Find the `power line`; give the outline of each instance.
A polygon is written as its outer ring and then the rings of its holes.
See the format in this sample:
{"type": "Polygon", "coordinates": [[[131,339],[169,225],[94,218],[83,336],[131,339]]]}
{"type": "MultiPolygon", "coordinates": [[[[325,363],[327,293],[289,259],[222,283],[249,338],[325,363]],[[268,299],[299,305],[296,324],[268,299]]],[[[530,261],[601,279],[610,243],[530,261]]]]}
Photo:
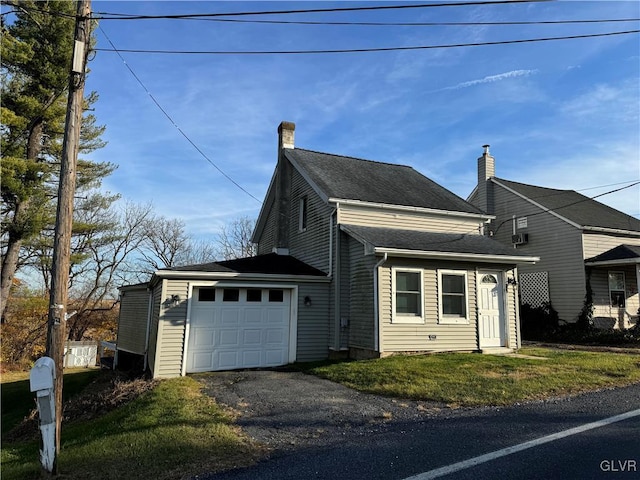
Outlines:
{"type": "Polygon", "coordinates": [[[404,27],[435,26],[497,26],[530,25],[554,25],[577,24],[615,23],[626,22],[639,22],[640,18],[614,19],[594,19],[572,20],[508,21],[483,22],[479,21],[475,22],[343,22],[321,21],[301,21],[279,20],[257,20],[235,19],[205,18],[179,18],[182,20],[189,20],[228,23],[259,24],[294,25],[337,26],[400,26],[404,27]]]}
{"type": "Polygon", "coordinates": [[[93,19],[98,20],[142,20],[165,19],[208,18],[214,17],[229,16],[268,15],[311,13],[325,13],[359,11],[371,11],[392,10],[447,7],[474,6],[504,4],[527,3],[538,3],[552,1],[550,0],[488,0],[486,1],[473,1],[453,3],[434,3],[422,4],[350,7],[319,9],[305,9],[270,11],[236,12],[216,13],[181,14],[169,15],[138,15],[124,16],[121,14],[113,14],[106,12],[96,12],[98,16],[94,16],[93,19]]]}
{"type": "MultiPolygon", "coordinates": [[[[640,30],[628,30],[630,31],[609,32],[605,33],[554,37],[486,42],[454,44],[415,46],[393,47],[380,47],[353,49],[300,50],[246,51],[201,51],[179,50],[159,50],[137,49],[121,49],[117,52],[128,53],[169,54],[196,55],[284,55],[317,54],[360,53],[376,52],[399,51],[455,48],[468,47],[498,45],[515,44],[575,39],[592,38],[640,33],[640,30]]],[[[115,51],[115,49],[95,48],[96,51],[115,51]]]]}
{"type": "Polygon", "coordinates": [[[248,191],[227,174],[206,155],[177,124],[165,109],[164,109],[129,65],[103,29],[99,25],[99,28],[109,43],[132,75],[149,96],[155,104],[165,116],[186,140],[195,148],[197,152],[219,172],[239,189],[259,203],[263,202],[257,198],[248,191]]]}

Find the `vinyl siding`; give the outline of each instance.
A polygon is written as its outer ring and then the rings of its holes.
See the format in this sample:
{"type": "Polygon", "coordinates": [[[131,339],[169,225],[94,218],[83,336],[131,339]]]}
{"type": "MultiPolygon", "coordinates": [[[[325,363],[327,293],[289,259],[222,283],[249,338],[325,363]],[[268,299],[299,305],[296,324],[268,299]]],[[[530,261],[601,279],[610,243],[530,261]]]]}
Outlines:
{"type": "Polygon", "coordinates": [[[475,265],[466,263],[448,262],[417,261],[390,259],[380,269],[380,320],[382,325],[381,340],[381,351],[386,352],[419,351],[447,351],[462,350],[466,351],[478,349],[476,296],[476,283],[475,265]],[[424,313],[426,322],[419,324],[392,323],[392,267],[423,268],[424,313]],[[438,323],[438,269],[461,270],[467,271],[467,284],[469,324],[461,324],[451,325],[438,323]]]}
{"type": "Polygon", "coordinates": [[[508,341],[507,346],[516,349],[521,347],[520,328],[519,323],[519,305],[517,285],[509,285],[508,282],[510,278],[512,281],[516,280],[516,272],[509,270],[504,277],[504,280],[507,281],[507,288],[504,289],[504,295],[506,296],[508,331],[508,341]]]}
{"type": "Polygon", "coordinates": [[[348,346],[360,348],[372,351],[376,349],[375,340],[375,324],[373,298],[373,269],[377,259],[373,256],[364,256],[364,245],[354,239],[349,237],[346,243],[349,253],[349,267],[350,271],[348,299],[348,311],[349,337],[348,346]]]}
{"type": "Polygon", "coordinates": [[[324,272],[329,272],[329,224],[332,211],[316,193],[297,170],[293,169],[292,175],[291,202],[290,240],[289,247],[290,254],[300,260],[324,272]],[[300,199],[307,196],[307,227],[305,231],[299,232],[300,199]]]}
{"type": "Polygon", "coordinates": [[[154,372],[154,378],[172,377],[180,376],[182,371],[182,362],[185,338],[185,330],[187,310],[188,282],[184,280],[164,280],[165,287],[161,304],[158,327],[158,336],[156,356],[156,366],[154,372]],[[174,306],[166,301],[176,294],[182,299],[178,305],[174,306]]]}
{"type": "Polygon", "coordinates": [[[560,318],[566,321],[575,321],[582,307],[586,291],[585,285],[584,260],[582,254],[582,234],[581,230],[542,210],[499,186],[494,185],[496,219],[490,228],[494,232],[494,238],[507,245],[511,245],[512,225],[512,215],[527,217],[527,229],[518,229],[516,233],[529,233],[529,244],[517,246],[517,253],[540,257],[540,261],[533,265],[518,265],[519,273],[548,272],[550,299],[560,318]]]}
{"type": "Polygon", "coordinates": [[[154,287],[152,297],[152,307],[149,339],[148,364],[152,374],[155,378],[158,338],[159,317],[160,315],[161,301],[164,285],[164,281],[159,283],[154,287]]]}
{"type": "Polygon", "coordinates": [[[584,260],[600,254],[622,244],[640,246],[640,231],[637,236],[597,233],[593,233],[587,231],[583,233],[583,250],[584,260]]]}
{"type": "Polygon", "coordinates": [[[267,219],[258,243],[257,251],[258,255],[272,253],[275,246],[275,237],[276,221],[275,223],[276,209],[274,208],[274,204],[272,201],[272,205],[267,216],[267,219]]]}
{"type": "Polygon", "coordinates": [[[331,297],[329,284],[322,284],[300,283],[298,290],[297,348],[296,353],[296,362],[303,362],[323,360],[328,357],[329,314],[329,305],[331,297]],[[304,305],[304,296],[309,296],[313,304],[308,307],[304,305]]]}
{"type": "Polygon", "coordinates": [[[636,273],[636,268],[640,268],[633,265],[611,265],[613,266],[592,268],[591,271],[590,282],[593,294],[594,312],[594,317],[599,317],[610,320],[602,322],[598,322],[595,326],[611,328],[631,328],[635,323],[640,305],[640,301],[638,291],[638,277],[636,273]],[[610,306],[610,295],[608,277],[608,272],[623,272],[625,279],[625,309],[610,306]]]}
{"type": "Polygon", "coordinates": [[[146,286],[142,286],[138,288],[124,289],[121,292],[121,300],[118,324],[117,343],[118,349],[137,354],[144,355],[145,351],[148,310],[149,304],[149,292],[146,286]]]}
{"type": "Polygon", "coordinates": [[[417,212],[390,211],[372,207],[348,205],[340,205],[338,212],[338,222],[342,224],[403,229],[410,230],[468,234],[479,233],[481,222],[476,219],[469,219],[451,216],[417,212]]]}

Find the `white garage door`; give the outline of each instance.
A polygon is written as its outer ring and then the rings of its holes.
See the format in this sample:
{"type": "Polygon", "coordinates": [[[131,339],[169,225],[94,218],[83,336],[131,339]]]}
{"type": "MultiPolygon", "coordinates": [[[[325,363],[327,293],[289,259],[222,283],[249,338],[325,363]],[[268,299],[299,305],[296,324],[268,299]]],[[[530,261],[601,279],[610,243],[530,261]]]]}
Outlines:
{"type": "Polygon", "coordinates": [[[187,354],[187,373],[247,368],[277,366],[289,363],[289,350],[290,308],[291,296],[289,290],[262,288],[227,288],[201,287],[194,289],[193,293],[187,354]]]}

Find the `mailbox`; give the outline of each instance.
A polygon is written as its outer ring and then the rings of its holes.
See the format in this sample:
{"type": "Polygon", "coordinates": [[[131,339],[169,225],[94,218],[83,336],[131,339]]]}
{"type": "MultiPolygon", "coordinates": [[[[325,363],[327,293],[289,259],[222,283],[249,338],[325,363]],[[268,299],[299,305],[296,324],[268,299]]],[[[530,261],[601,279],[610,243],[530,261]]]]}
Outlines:
{"type": "Polygon", "coordinates": [[[46,357],[40,357],[35,363],[30,373],[30,392],[38,392],[48,390],[52,390],[54,387],[55,373],[55,364],[52,358],[46,357]]]}
{"type": "Polygon", "coordinates": [[[52,473],[55,459],[56,437],[56,427],[54,386],[56,375],[55,362],[50,357],[41,357],[35,363],[30,373],[30,391],[36,393],[36,400],[39,416],[39,424],[42,435],[42,448],[40,451],[40,456],[43,467],[48,471],[52,473]]]}

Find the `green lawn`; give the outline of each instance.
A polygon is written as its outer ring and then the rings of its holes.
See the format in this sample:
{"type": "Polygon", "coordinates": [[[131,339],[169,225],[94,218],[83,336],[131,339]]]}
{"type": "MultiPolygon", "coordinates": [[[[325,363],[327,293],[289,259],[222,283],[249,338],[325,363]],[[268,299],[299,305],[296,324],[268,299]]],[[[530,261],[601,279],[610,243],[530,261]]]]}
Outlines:
{"type": "MultiPolygon", "coordinates": [[[[1,395],[2,409],[1,421],[2,423],[1,431],[3,436],[20,422],[35,406],[35,394],[30,392],[29,377],[29,372],[13,372],[2,375],[1,395]]],[[[64,400],[70,398],[80,391],[94,379],[101,372],[97,369],[74,369],[65,371],[63,382],[63,396],[64,400]]]]}
{"type": "Polygon", "coordinates": [[[364,392],[410,399],[441,402],[452,406],[504,405],[530,400],[640,382],[640,355],[630,355],[610,353],[597,353],[526,348],[519,353],[536,358],[458,353],[448,353],[418,356],[397,356],[365,361],[333,363],[317,365],[300,365],[303,370],[364,392]]]}
{"type": "MultiPolygon", "coordinates": [[[[201,393],[201,384],[190,378],[179,378],[164,381],[135,400],[99,418],[89,421],[63,424],[61,452],[59,458],[59,471],[65,479],[152,479],[156,480],[186,478],[198,473],[251,464],[265,451],[245,438],[225,413],[208,397],[201,393]]],[[[39,478],[38,441],[8,444],[5,440],[2,447],[1,459],[3,480],[27,480],[39,478]]]]}
{"type": "MultiPolygon", "coordinates": [[[[63,424],[62,449],[59,459],[60,472],[67,480],[102,479],[159,480],[191,477],[196,474],[251,464],[265,455],[265,449],[247,439],[213,400],[201,392],[202,385],[190,376],[163,381],[133,401],[94,420],[63,424]]],[[[499,405],[640,382],[640,355],[577,352],[527,348],[520,353],[536,358],[454,353],[419,356],[399,356],[367,361],[297,365],[300,369],[344,384],[361,391],[397,397],[443,402],[451,406],[499,405]]],[[[3,480],[32,480],[39,479],[38,440],[18,443],[2,442],[1,463],[3,480]]],[[[27,381],[3,377],[2,392],[2,419],[4,428],[16,423],[33,404],[27,381]]],[[[68,395],[88,384],[93,371],[65,375],[65,390],[68,395]]]]}

